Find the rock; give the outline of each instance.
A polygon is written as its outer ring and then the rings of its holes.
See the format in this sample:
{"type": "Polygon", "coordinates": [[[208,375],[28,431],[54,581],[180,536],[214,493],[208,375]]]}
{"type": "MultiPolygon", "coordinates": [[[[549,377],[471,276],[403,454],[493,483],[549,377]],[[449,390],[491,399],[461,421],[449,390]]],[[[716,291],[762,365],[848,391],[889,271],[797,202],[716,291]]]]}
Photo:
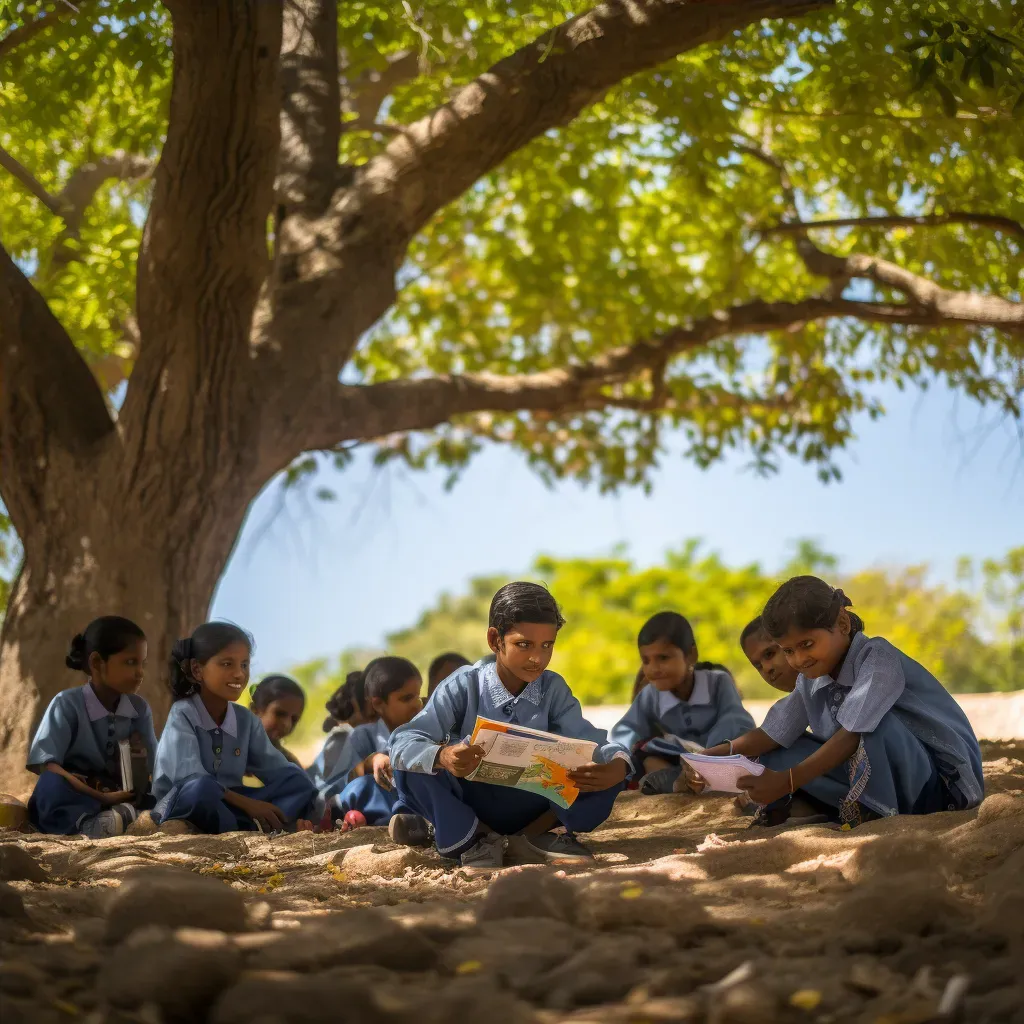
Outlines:
{"type": "Polygon", "coordinates": [[[779,1019],[778,1002],[775,996],[770,992],[752,982],[743,982],[711,997],[707,1019],[708,1024],[773,1024],[779,1019]]]}
{"type": "Polygon", "coordinates": [[[17,996],[29,996],[41,989],[45,986],[47,979],[46,974],[33,964],[23,960],[9,960],[0,963],[0,991],[17,996]]]}
{"type": "Polygon", "coordinates": [[[549,870],[528,868],[506,872],[492,882],[477,914],[479,922],[515,918],[549,918],[571,924],[576,923],[578,912],[578,899],[575,885],[563,877],[559,877],[549,870]]]}
{"type": "Polygon", "coordinates": [[[982,826],[1002,818],[1009,818],[1024,815],[1024,799],[1019,795],[1011,793],[997,793],[985,799],[977,810],[977,823],[982,826]]]}
{"type": "Polygon", "coordinates": [[[484,977],[458,977],[446,981],[430,1002],[425,1015],[419,1019],[426,1024],[451,1024],[455,1022],[471,1022],[482,1016],[486,1017],[487,1024],[534,1024],[536,1016],[529,1005],[509,993],[494,989],[484,977]]]}
{"type": "Polygon", "coordinates": [[[151,925],[161,925],[169,928],[194,927],[227,932],[241,932],[247,929],[246,907],[242,895],[220,880],[171,869],[145,869],[130,874],[109,904],[106,916],[106,941],[113,942],[123,939],[139,928],[151,925]]]}
{"type": "Polygon", "coordinates": [[[2,843],[0,847],[0,881],[21,881],[44,882],[49,881],[49,874],[35,859],[32,855],[14,843],[2,843]]]}
{"type": "Polygon", "coordinates": [[[621,938],[613,936],[603,936],[554,968],[539,976],[526,994],[532,1000],[554,1009],[566,1010],[577,1007],[620,1001],[641,979],[639,963],[642,951],[639,944],[623,942],[621,938]]]}
{"type": "Polygon", "coordinates": [[[964,923],[967,913],[965,906],[952,898],[941,888],[936,888],[931,877],[918,880],[908,874],[895,879],[858,889],[840,903],[839,911],[845,930],[866,932],[876,940],[891,938],[897,941],[939,933],[964,923]]]}
{"type": "Polygon", "coordinates": [[[538,976],[555,968],[591,942],[591,936],[562,922],[547,918],[511,918],[483,923],[476,931],[454,941],[443,954],[443,965],[456,976],[480,975],[494,978],[517,993],[526,993],[534,990],[538,976]]]}
{"type": "Polygon", "coordinates": [[[445,902],[407,903],[380,908],[389,918],[399,923],[403,928],[410,929],[437,945],[446,945],[475,928],[476,918],[471,904],[460,904],[445,902]]]}
{"type": "Polygon", "coordinates": [[[402,926],[376,908],[359,908],[304,925],[300,930],[277,933],[274,940],[250,952],[247,962],[248,968],[256,970],[291,971],[312,971],[339,964],[354,965],[379,964],[394,970],[414,971],[427,969],[437,961],[437,948],[422,935],[402,926]]]}
{"type": "Polygon", "coordinates": [[[0,828],[5,828],[17,830],[23,827],[28,820],[28,808],[23,802],[8,794],[0,794],[0,828]]]}
{"type": "Polygon", "coordinates": [[[374,877],[395,878],[402,877],[407,869],[426,866],[439,867],[437,856],[422,849],[407,847],[380,849],[371,843],[351,848],[340,852],[334,857],[333,862],[349,877],[374,877]]]}
{"type": "Polygon", "coordinates": [[[161,1019],[169,1024],[183,1024],[202,1019],[206,1007],[226,988],[233,983],[241,968],[241,955],[224,933],[190,928],[172,932],[167,927],[151,926],[134,931],[100,970],[97,984],[99,992],[112,1007],[132,1010],[148,1003],[160,1006],[161,1019]]]}
{"type": "Polygon", "coordinates": [[[160,829],[149,810],[144,810],[139,813],[137,818],[126,830],[125,834],[132,836],[151,836],[156,834],[160,829]]]}
{"type": "Polygon", "coordinates": [[[906,986],[908,982],[905,977],[894,972],[878,960],[871,959],[859,961],[852,964],[846,978],[846,983],[850,988],[868,995],[876,995],[887,992],[898,991],[906,986]]]}
{"type": "Polygon", "coordinates": [[[347,1024],[389,1024],[393,1021],[421,1020],[431,1001],[429,997],[402,999],[403,990],[397,976],[372,968],[352,968],[347,966],[312,975],[283,971],[258,971],[244,974],[217,999],[208,1018],[210,1024],[335,1024],[341,1019],[347,1024]]]}
{"type": "Polygon", "coordinates": [[[27,921],[28,917],[21,895],[12,887],[6,883],[0,882],[0,918],[16,921],[27,921]]]}
{"type": "Polygon", "coordinates": [[[649,889],[637,883],[630,882],[620,885],[597,884],[586,890],[580,900],[581,926],[595,930],[618,931],[625,928],[634,928],[644,931],[663,930],[678,940],[699,933],[718,930],[708,917],[702,905],[688,895],[676,889],[663,886],[649,889]]]}

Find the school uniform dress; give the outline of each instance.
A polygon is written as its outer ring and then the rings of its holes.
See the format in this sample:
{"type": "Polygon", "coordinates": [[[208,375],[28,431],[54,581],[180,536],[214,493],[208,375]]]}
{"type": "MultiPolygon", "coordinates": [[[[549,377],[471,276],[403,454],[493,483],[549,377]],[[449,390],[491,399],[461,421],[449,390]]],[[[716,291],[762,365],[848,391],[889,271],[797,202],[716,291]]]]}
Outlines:
{"type": "Polygon", "coordinates": [[[572,832],[590,832],[606,820],[625,782],[600,792],[581,793],[568,810],[557,806],[539,795],[501,786],[456,778],[437,764],[441,748],[470,738],[477,716],[599,743],[594,759],[601,764],[619,756],[631,764],[627,749],[615,742],[604,742],[603,731],[594,728],[583,716],[580,705],[562,676],[547,670],[516,696],[503,686],[493,661],[461,668],[437,688],[422,711],[412,721],[396,729],[391,735],[390,754],[400,809],[419,814],[433,824],[438,852],[455,859],[474,844],[479,822],[501,835],[515,834],[549,810],[572,832]]]}
{"type": "Polygon", "coordinates": [[[322,746],[313,762],[305,771],[317,789],[322,790],[335,775],[336,766],[354,730],[347,722],[335,726],[326,737],[322,746]]]}
{"type": "Polygon", "coordinates": [[[732,740],[754,728],[754,721],[743,705],[739,692],[731,676],[725,671],[700,669],[695,672],[692,693],[685,702],[671,692],[658,690],[652,683],[642,689],[624,716],[611,730],[610,738],[628,749],[642,766],[642,757],[652,755],[677,763],[682,752],[687,749],[702,749],[732,740]]]}
{"type": "Polygon", "coordinates": [[[157,749],[152,788],[157,802],[152,815],[158,823],[185,818],[206,834],[255,830],[255,820],[223,800],[227,790],[277,805],[288,822],[311,815],[316,791],[303,769],[289,762],[272,743],[259,719],[247,709],[229,702],[223,723],[217,724],[198,695],[174,702],[157,749]],[[249,774],[264,782],[262,787],[244,787],[242,779],[249,774]]]}
{"type": "Polygon", "coordinates": [[[804,760],[841,728],[860,735],[859,747],[848,762],[802,787],[812,796],[837,809],[841,822],[859,824],[862,806],[881,816],[963,810],[979,805],[984,795],[981,750],[967,717],[954,698],[925,668],[883,639],[856,633],[836,679],[826,675],[812,680],[800,674],[793,692],[773,705],[760,728],[782,748],[763,755],[759,760],[773,770],[785,771],[804,760]]]}
{"type": "Polygon", "coordinates": [[[114,791],[121,788],[119,743],[137,734],[146,752],[148,768],[152,773],[157,745],[151,711],[145,699],[135,694],[122,694],[112,714],[103,706],[90,683],[58,693],[51,701],[36,732],[29,751],[27,769],[40,775],[28,805],[30,821],[44,833],[70,835],[80,831],[82,821],[99,813],[109,806],[74,789],[66,779],[44,768],[49,763],[56,763],[70,773],[101,781],[114,791]]]}
{"type": "Polygon", "coordinates": [[[333,816],[342,816],[350,810],[360,810],[369,825],[387,825],[395,811],[398,796],[395,789],[387,790],[377,784],[371,772],[350,780],[349,776],[356,766],[375,753],[388,753],[391,733],[382,720],[361,725],[353,730],[340,757],[335,764],[333,774],[319,792],[326,805],[331,807],[333,816]]]}

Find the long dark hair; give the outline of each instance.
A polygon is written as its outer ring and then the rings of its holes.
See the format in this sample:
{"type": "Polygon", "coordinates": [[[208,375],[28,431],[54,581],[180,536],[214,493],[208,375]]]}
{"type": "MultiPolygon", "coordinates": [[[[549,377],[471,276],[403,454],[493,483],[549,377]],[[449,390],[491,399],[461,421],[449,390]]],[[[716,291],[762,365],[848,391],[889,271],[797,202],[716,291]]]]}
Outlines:
{"type": "MultiPolygon", "coordinates": [[[[674,611],[664,611],[656,614],[649,619],[640,630],[637,641],[638,647],[647,646],[662,640],[675,646],[687,654],[697,649],[693,628],[686,617],[674,611]]],[[[708,661],[696,661],[695,670],[717,670],[732,674],[726,666],[708,661]]]]}
{"type": "Polygon", "coordinates": [[[119,616],[102,616],[90,622],[83,632],[75,635],[71,641],[65,660],[66,667],[75,671],[89,672],[89,661],[92,654],[98,654],[104,661],[125,650],[133,644],[146,639],[144,631],[133,621],[119,616]]]}
{"type": "Polygon", "coordinates": [[[250,706],[255,711],[261,711],[275,701],[284,697],[297,697],[305,703],[305,694],[299,683],[290,677],[280,674],[272,674],[264,678],[250,690],[250,706]]]}
{"type": "MultiPolygon", "coordinates": [[[[843,609],[852,607],[852,602],[841,589],[834,588],[821,579],[811,576],[796,576],[780,586],[768,601],[761,616],[761,622],[768,636],[777,640],[794,628],[806,630],[817,629],[833,629],[843,609]]],[[[863,632],[864,624],[860,617],[850,611],[851,633],[863,632]]]]}
{"type": "Polygon", "coordinates": [[[231,623],[214,621],[202,624],[188,637],[178,640],[172,648],[169,661],[170,685],[173,700],[185,699],[199,692],[201,685],[192,674],[191,661],[204,664],[221,651],[235,643],[243,643],[251,652],[254,646],[252,637],[240,627],[231,623]]]}
{"type": "Polygon", "coordinates": [[[345,681],[326,702],[326,709],[330,717],[324,724],[324,731],[329,732],[336,725],[346,721],[360,711],[366,717],[365,674],[361,671],[348,673],[345,681]]]}

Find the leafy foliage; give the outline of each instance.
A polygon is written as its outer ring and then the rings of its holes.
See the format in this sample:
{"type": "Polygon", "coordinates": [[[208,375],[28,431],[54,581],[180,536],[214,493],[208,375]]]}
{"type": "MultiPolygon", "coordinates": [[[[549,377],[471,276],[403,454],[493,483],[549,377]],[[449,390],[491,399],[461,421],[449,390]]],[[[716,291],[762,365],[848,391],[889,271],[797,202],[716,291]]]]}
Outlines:
{"type": "MultiPolygon", "coordinates": [[[[775,573],[757,565],[729,566],[716,554],[703,551],[698,541],[690,541],[680,550],[667,553],[661,565],[639,568],[622,552],[606,558],[560,559],[546,555],[537,559],[529,576],[547,585],[562,604],[568,622],[559,637],[553,668],[565,676],[583,704],[628,703],[637,668],[636,635],[644,621],[659,610],[672,609],[685,613],[693,624],[701,658],[727,665],[747,698],[763,699],[777,696],[746,662],[737,642],[744,625],[757,615],[777,585],[794,574],[815,573],[842,585],[865,620],[868,634],[884,636],[905,653],[926,666],[953,692],[1008,690],[1024,687],[1024,548],[1013,549],[1002,559],[960,566],[965,589],[952,590],[929,582],[927,566],[876,568],[850,573],[839,572],[836,559],[808,540],[795,545],[792,558],[775,573]]],[[[443,595],[412,626],[386,637],[386,651],[410,658],[424,672],[435,655],[454,648],[473,661],[487,653],[485,639],[487,612],[492,595],[508,577],[482,577],[472,580],[462,595],[443,595]]],[[[343,652],[339,669],[321,661],[295,670],[309,693],[308,710],[293,744],[300,749],[315,743],[324,702],[354,666],[366,663],[372,653],[343,652]]]]}

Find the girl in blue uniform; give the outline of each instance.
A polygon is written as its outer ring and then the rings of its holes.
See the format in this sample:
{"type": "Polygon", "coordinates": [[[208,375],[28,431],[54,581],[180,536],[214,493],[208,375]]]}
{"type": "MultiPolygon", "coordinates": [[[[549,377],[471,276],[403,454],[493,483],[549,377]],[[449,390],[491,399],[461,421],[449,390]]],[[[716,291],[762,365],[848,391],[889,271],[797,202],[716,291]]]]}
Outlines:
{"type": "Polygon", "coordinates": [[[759,758],[768,768],[761,776],[744,778],[738,782],[765,811],[758,822],[769,825],[813,820],[813,809],[851,826],[881,816],[967,809],[979,805],[984,795],[981,751],[968,719],[956,701],[926,669],[881,638],[865,636],[861,619],[847,610],[852,602],[841,592],[816,577],[804,576],[789,580],[772,596],[761,615],[764,628],[799,675],[793,692],[772,706],[762,726],[729,744],[707,751],[711,754],[738,753],[759,758]]]}
{"type": "Polygon", "coordinates": [[[487,640],[495,659],[464,667],[442,682],[421,713],[391,735],[391,764],[400,803],[389,826],[393,838],[401,842],[406,832],[419,837],[419,825],[406,811],[425,818],[433,827],[437,851],[470,867],[495,868],[502,867],[506,835],[521,834],[537,856],[552,860],[592,856],[573,834],[595,830],[607,817],[632,768],[627,749],[616,743],[606,743],[604,735],[583,718],[581,707],[563,678],[548,670],[558,632],[564,622],[554,599],[542,586],[515,582],[500,589],[491,602],[487,640]],[[569,809],[558,808],[542,796],[502,786],[466,780],[483,758],[483,749],[467,742],[478,716],[598,743],[597,762],[584,765],[570,773],[581,793],[569,809]]]}
{"type": "Polygon", "coordinates": [[[251,689],[250,708],[258,717],[273,745],[293,764],[300,765],[299,759],[283,746],[283,740],[294,731],[305,709],[305,694],[298,682],[286,675],[274,674],[266,677],[251,689]]]}
{"type": "Polygon", "coordinates": [[[365,693],[365,677],[363,672],[352,672],[347,675],[345,683],[334,692],[326,704],[328,717],[323,726],[327,736],[313,763],[305,770],[320,793],[326,788],[328,781],[336,776],[336,769],[355,728],[373,720],[373,715],[366,702],[365,693]]]}
{"type": "Polygon", "coordinates": [[[191,636],[175,643],[170,658],[171,687],[174,701],[157,750],[153,789],[157,802],[152,818],[167,831],[197,831],[213,834],[261,827],[266,830],[311,826],[308,820],[316,796],[312,782],[273,745],[256,714],[236,704],[248,681],[252,639],[239,627],[220,621],[200,625],[191,636]],[[263,787],[246,787],[241,783],[244,775],[252,775],[263,781],[263,787]]]}
{"type": "Polygon", "coordinates": [[[143,631],[132,621],[116,616],[104,616],[91,622],[83,633],[75,636],[65,661],[68,668],[86,674],[85,684],[58,693],[47,708],[30,747],[27,768],[40,775],[28,806],[30,822],[43,833],[68,835],[80,832],[94,839],[119,835],[137,818],[137,806],[147,792],[157,744],[149,704],[136,693],[143,680],[148,646],[143,631]],[[134,792],[121,788],[121,741],[129,741],[137,761],[146,760],[146,778],[137,780],[134,792]]]}
{"type": "MultiPolygon", "coordinates": [[[[397,800],[388,750],[392,731],[414,719],[423,706],[420,696],[422,681],[419,671],[408,659],[390,656],[372,660],[364,672],[366,701],[376,718],[374,722],[356,727],[334,769],[334,773],[320,792],[334,815],[343,817],[350,810],[361,811],[369,825],[389,825],[397,800]]],[[[425,824],[420,825],[424,839],[426,834],[425,824]]]]}
{"type": "Polygon", "coordinates": [[[740,735],[753,728],[754,721],[745,709],[732,677],[723,667],[699,661],[693,630],[686,618],[676,612],[662,612],[652,617],[642,628],[638,637],[638,647],[647,684],[641,689],[623,718],[611,730],[610,738],[633,753],[636,762],[646,773],[640,783],[641,792],[650,794],[671,792],[681,774],[680,754],[687,750],[694,752],[740,735]]]}

